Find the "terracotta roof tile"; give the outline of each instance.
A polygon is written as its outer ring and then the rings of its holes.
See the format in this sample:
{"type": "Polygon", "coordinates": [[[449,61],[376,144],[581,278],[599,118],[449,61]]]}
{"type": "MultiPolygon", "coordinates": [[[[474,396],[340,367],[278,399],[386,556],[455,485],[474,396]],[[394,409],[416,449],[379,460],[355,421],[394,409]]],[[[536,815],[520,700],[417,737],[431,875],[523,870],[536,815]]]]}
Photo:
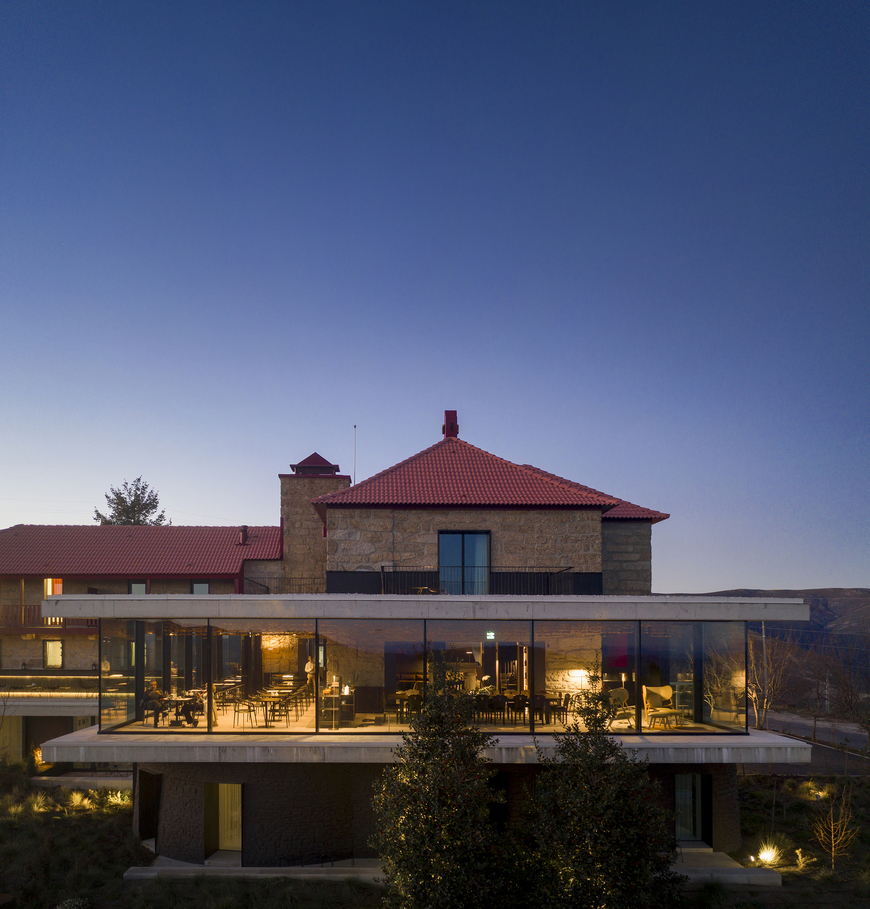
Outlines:
{"type": "Polygon", "coordinates": [[[313,500],[319,511],[326,507],[351,507],[355,506],[394,507],[599,507],[605,509],[619,504],[621,500],[585,486],[525,465],[518,465],[495,456],[457,438],[445,438],[431,447],[372,477],[346,489],[321,496],[313,500]]]}
{"type": "Polygon", "coordinates": [[[647,520],[652,523],[656,523],[668,519],[671,515],[642,507],[626,501],[622,501],[619,505],[604,514],[602,519],[615,520],[647,520]]]}
{"type": "MultiPolygon", "coordinates": [[[[670,515],[636,505],[625,500],[617,499],[618,505],[608,510],[602,515],[603,519],[620,520],[648,520],[655,523],[668,519],[670,515]]],[[[523,465],[528,469],[536,471],[542,475],[564,482],[571,482],[530,465],[523,465]]]]}
{"type": "Polygon", "coordinates": [[[280,559],[282,555],[282,536],[280,527],[248,527],[247,544],[239,544],[240,527],[89,525],[16,525],[0,531],[0,575],[58,577],[123,577],[132,579],[150,577],[209,578],[238,575],[245,559],[280,559]]]}

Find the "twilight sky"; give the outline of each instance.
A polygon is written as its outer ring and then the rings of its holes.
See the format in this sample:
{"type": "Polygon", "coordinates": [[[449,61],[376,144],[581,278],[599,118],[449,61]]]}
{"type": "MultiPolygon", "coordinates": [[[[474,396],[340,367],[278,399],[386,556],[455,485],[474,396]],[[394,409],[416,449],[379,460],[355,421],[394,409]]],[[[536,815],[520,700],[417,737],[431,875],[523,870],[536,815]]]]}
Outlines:
{"type": "Polygon", "coordinates": [[[7,0],[0,8],[0,315],[5,391],[0,398],[0,523],[90,523],[109,486],[143,475],[176,524],[277,524],[279,474],[315,450],[353,473],[355,423],[359,481],[438,441],[444,409],[458,409],[461,438],[511,461],[528,463],[673,516],[653,529],[653,589],[659,592],[754,587],[870,586],[870,168],[870,6],[863,2],[603,3],[429,2],[51,2],[7,0]]]}

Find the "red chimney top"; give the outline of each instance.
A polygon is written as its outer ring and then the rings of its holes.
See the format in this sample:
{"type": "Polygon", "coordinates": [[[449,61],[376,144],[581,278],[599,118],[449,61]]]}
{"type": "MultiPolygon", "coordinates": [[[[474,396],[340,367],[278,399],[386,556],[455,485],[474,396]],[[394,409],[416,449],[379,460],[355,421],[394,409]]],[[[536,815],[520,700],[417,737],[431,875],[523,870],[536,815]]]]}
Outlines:
{"type": "Polygon", "coordinates": [[[457,420],[457,411],[454,410],[450,411],[449,410],[444,412],[444,423],[442,426],[442,431],[444,438],[458,438],[459,427],[457,420]]]}

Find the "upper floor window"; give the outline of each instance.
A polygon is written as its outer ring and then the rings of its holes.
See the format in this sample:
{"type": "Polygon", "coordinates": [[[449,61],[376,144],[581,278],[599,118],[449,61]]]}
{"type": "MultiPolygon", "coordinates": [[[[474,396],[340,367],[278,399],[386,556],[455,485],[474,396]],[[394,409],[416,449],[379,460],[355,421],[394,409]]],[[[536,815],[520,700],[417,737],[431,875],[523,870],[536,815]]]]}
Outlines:
{"type": "Polygon", "coordinates": [[[195,595],[200,594],[209,594],[210,592],[209,585],[210,587],[209,581],[191,581],[191,594],[195,595]]]}
{"type": "Polygon", "coordinates": [[[128,593],[135,595],[145,595],[147,592],[147,586],[145,581],[132,581],[128,581],[128,593]]]}
{"type": "Polygon", "coordinates": [[[488,532],[464,532],[444,531],[439,533],[439,581],[442,592],[449,594],[485,595],[489,592],[490,536],[488,532]]]}
{"type": "Polygon", "coordinates": [[[62,579],[46,578],[48,579],[44,579],[44,598],[47,598],[51,596],[62,595],[63,591],[63,583],[62,579]]]}

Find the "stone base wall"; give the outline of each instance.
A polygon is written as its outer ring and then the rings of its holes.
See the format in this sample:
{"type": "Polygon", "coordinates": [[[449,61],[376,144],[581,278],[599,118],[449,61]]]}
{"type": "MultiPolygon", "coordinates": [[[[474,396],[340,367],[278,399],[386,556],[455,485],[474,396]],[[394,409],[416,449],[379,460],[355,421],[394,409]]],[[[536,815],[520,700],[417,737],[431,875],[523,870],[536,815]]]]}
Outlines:
{"type": "MultiPolygon", "coordinates": [[[[246,866],[277,866],[319,862],[328,859],[377,856],[367,843],[375,828],[371,804],[374,780],[382,773],[382,765],[360,764],[202,764],[138,764],[139,770],[162,776],[157,831],[157,851],[162,855],[186,862],[201,863],[205,860],[205,783],[233,783],[242,785],[242,864],[246,866]]],[[[138,818],[140,805],[134,806],[138,818]]]]}
{"type": "MultiPolygon", "coordinates": [[[[157,852],[170,858],[200,864],[206,859],[206,783],[242,784],[242,865],[270,867],[353,857],[376,857],[368,843],[376,828],[372,807],[373,785],[383,772],[382,764],[255,764],[233,763],[173,764],[141,763],[137,771],[159,776],[159,785],[137,786],[133,820],[138,834],[138,817],[157,814],[157,852]],[[159,805],[139,803],[139,797],[151,798],[156,788],[160,793],[159,805]]],[[[652,765],[649,773],[661,783],[663,808],[674,811],[674,773],[703,773],[712,776],[712,847],[718,851],[733,851],[741,845],[735,765],[652,765]]],[[[496,810],[505,822],[518,822],[539,770],[536,765],[494,765],[495,784],[507,794],[507,804],[496,810]]]]}
{"type": "Polygon", "coordinates": [[[605,520],[602,523],[602,555],[603,595],[649,595],[651,591],[651,526],[650,522],[605,520]]]}
{"type": "Polygon", "coordinates": [[[493,568],[521,567],[526,568],[569,567],[581,572],[601,572],[601,516],[597,510],[545,510],[407,509],[333,508],[328,510],[327,569],[333,571],[376,570],[383,567],[438,567],[438,531],[490,532],[491,562],[493,568]]]}

